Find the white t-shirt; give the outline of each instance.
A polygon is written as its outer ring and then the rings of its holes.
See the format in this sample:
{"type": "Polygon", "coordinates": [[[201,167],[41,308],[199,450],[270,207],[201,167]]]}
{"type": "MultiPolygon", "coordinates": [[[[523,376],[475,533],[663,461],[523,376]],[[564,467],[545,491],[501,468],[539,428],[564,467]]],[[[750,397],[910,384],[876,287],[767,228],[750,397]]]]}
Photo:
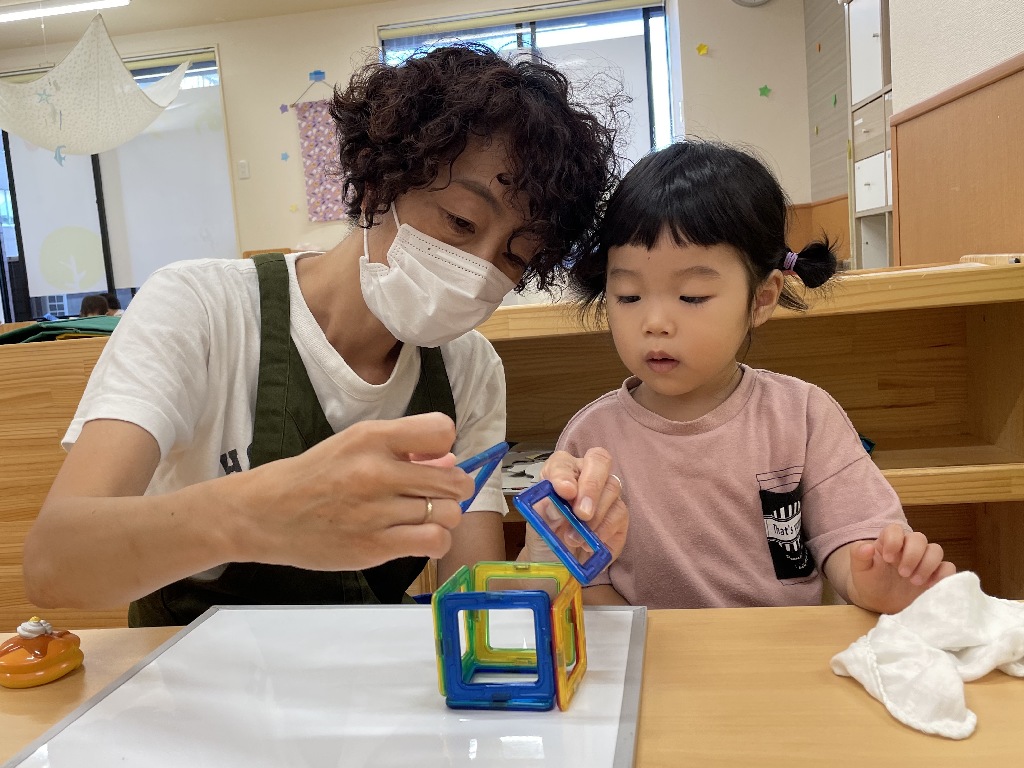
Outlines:
{"type": "MultiPolygon", "coordinates": [[[[99,358],[62,445],[69,450],[88,420],[113,419],[134,423],[151,433],[159,445],[161,459],[146,494],[166,493],[235,471],[249,470],[247,450],[252,441],[260,346],[260,310],[257,272],[251,259],[206,259],[173,263],[155,272],[135,296],[99,358]]],[[[420,359],[415,347],[404,344],[390,379],[380,386],[363,381],[328,342],[304,300],[295,275],[295,261],[312,253],[288,254],[291,334],[329,424],[336,432],[363,420],[403,417],[420,375],[420,359]]],[[[483,336],[474,331],[440,347],[456,404],[457,434],[454,451],[460,462],[503,440],[506,420],[504,371],[499,355],[483,336]]],[[[507,511],[497,471],[479,494],[470,510],[507,511]]]]}

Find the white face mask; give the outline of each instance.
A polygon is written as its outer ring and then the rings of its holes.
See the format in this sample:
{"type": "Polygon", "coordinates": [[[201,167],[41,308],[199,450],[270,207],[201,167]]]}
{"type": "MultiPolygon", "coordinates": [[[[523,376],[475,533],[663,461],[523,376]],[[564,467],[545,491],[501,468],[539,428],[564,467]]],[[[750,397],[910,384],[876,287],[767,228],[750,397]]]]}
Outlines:
{"type": "Polygon", "coordinates": [[[363,229],[364,253],[359,262],[361,292],[371,313],[379,319],[397,340],[418,346],[435,347],[467,333],[492,314],[516,283],[491,264],[420,232],[407,224],[401,226],[393,204],[392,207],[398,232],[387,254],[388,265],[370,262],[367,229],[363,229]]]}

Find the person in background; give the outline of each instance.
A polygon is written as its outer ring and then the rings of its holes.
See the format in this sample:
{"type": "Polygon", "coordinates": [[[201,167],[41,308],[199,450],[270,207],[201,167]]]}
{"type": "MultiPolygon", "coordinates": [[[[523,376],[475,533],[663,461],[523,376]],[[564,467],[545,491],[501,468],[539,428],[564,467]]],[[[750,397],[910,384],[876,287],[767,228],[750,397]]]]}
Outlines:
{"type": "MultiPolygon", "coordinates": [[[[493,476],[464,516],[458,503],[474,491],[471,478],[453,465],[505,440],[505,381],[501,360],[486,338],[474,331],[518,285],[550,286],[588,243],[616,172],[615,132],[573,97],[567,78],[548,64],[524,57],[512,63],[483,46],[459,45],[416,54],[397,67],[376,59],[336,90],[330,110],[338,131],[344,201],[354,229],[327,253],[261,254],[252,259],[208,259],[170,264],[148,278],[106,346],[63,443],[69,452],[25,544],[23,564],[28,598],[38,606],[111,607],[131,602],[130,625],[187,624],[214,604],[319,604],[399,602],[430,556],[438,559],[439,580],[464,564],[504,559],[501,477],[493,476]]],[[[611,536],[627,526],[615,484],[580,513],[611,536]]],[[[600,475],[584,458],[566,465],[567,482],[600,475]]]]}
{"type": "MultiPolygon", "coordinates": [[[[585,315],[595,308],[606,318],[616,350],[631,375],[620,388],[587,405],[570,420],[544,470],[546,474],[585,450],[608,449],[630,513],[629,537],[619,558],[584,591],[585,602],[675,608],[817,605],[826,579],[843,599],[876,612],[897,613],[935,582],[955,572],[939,545],[909,528],[897,495],[865,450],[846,413],[827,392],[802,380],[742,364],[753,330],[769,319],[779,303],[790,309],[807,309],[799,289],[825,287],[837,271],[836,257],[828,242],[813,242],[794,252],[786,243],[787,198],[773,174],[753,155],[717,142],[687,141],[648,155],[633,167],[610,198],[595,247],[572,265],[570,285],[585,315]]],[[[555,559],[536,534],[528,530],[526,557],[542,561],[555,559]]]]}
{"type": "Polygon", "coordinates": [[[108,305],[108,311],[105,313],[109,316],[120,316],[124,314],[124,310],[122,308],[116,292],[111,292],[104,295],[108,305]]]}
{"type": "Polygon", "coordinates": [[[109,314],[109,306],[107,300],[103,294],[85,296],[82,301],[79,315],[82,317],[105,316],[109,314]]]}

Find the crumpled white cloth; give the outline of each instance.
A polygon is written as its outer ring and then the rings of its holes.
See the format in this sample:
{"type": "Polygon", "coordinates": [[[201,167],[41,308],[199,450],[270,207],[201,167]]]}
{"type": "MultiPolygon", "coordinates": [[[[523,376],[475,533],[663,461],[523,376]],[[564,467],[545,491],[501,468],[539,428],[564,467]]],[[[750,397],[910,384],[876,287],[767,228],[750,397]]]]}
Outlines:
{"type": "Polygon", "coordinates": [[[834,674],[853,677],[899,721],[922,732],[960,740],[974,733],[977,717],[965,704],[963,681],[977,680],[996,668],[1014,677],[1024,677],[1024,604],[991,597],[982,592],[977,575],[965,570],[936,583],[899,614],[880,616],[877,626],[830,660],[834,674]]]}

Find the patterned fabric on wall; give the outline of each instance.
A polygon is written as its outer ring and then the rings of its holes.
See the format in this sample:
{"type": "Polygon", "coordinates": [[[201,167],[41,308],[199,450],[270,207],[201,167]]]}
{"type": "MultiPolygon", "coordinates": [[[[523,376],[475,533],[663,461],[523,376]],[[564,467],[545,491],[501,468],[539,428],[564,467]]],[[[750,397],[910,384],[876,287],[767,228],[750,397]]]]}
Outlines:
{"type": "Polygon", "coordinates": [[[345,218],[341,180],[336,176],[338,161],[338,141],[335,125],[329,113],[329,102],[324,100],[295,104],[297,116],[304,173],[309,221],[318,222],[336,221],[345,218]]]}

